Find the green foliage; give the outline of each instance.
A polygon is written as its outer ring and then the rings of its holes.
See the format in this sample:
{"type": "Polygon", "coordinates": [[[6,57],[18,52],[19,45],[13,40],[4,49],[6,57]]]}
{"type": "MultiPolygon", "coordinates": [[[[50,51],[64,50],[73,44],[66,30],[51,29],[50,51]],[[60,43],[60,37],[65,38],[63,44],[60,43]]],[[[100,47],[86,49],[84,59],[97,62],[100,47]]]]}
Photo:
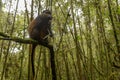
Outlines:
{"type": "MultiPolygon", "coordinates": [[[[118,47],[120,47],[120,22],[119,18],[120,12],[120,8],[119,3],[114,0],[61,0],[57,0],[52,2],[52,16],[53,14],[52,28],[54,35],[54,40],[50,39],[51,43],[54,45],[56,65],[57,75],[58,80],[110,80],[108,79],[119,80],[120,75],[119,68],[116,68],[113,64],[114,62],[118,64],[119,67],[119,59],[115,60],[114,59],[116,56],[119,57],[119,51],[118,47]],[[110,1],[110,8],[109,10],[108,1],[110,1]],[[111,9],[111,14],[110,12],[111,9]],[[115,39],[117,38],[118,40],[115,39]]],[[[29,37],[28,36],[27,28],[28,26],[28,21],[30,18],[30,4],[28,3],[27,2],[28,15],[27,12],[23,10],[23,12],[17,12],[16,17],[14,11],[13,12],[8,10],[6,11],[3,10],[0,14],[0,40],[0,52],[1,50],[0,59],[0,64],[1,62],[0,69],[0,76],[4,75],[3,74],[4,67],[5,63],[5,60],[7,60],[6,65],[7,66],[5,70],[4,76],[5,80],[27,80],[27,76],[28,74],[27,70],[28,58],[29,49],[27,44],[21,44],[29,42],[28,38],[27,40],[25,39],[29,37]],[[9,41],[4,41],[7,39],[3,37],[10,37],[9,40],[12,40],[9,46],[9,41]]],[[[38,71],[36,80],[51,80],[51,76],[50,59],[49,51],[44,47],[38,47],[36,48],[36,52],[35,65],[36,71],[38,71]]],[[[39,13],[44,9],[49,7],[50,5],[49,1],[45,0],[35,0],[33,13],[37,16],[36,10],[40,11],[39,13]]],[[[7,9],[7,6],[12,7],[13,7],[13,3],[12,5],[9,4],[13,2],[9,2],[2,6],[7,9]]]]}

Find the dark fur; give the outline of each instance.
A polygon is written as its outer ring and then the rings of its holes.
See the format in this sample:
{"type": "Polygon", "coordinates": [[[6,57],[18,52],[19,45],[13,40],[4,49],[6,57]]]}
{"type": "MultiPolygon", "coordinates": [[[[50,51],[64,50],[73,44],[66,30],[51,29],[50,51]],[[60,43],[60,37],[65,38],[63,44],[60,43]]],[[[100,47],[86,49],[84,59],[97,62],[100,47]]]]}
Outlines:
{"type": "MultiPolygon", "coordinates": [[[[52,35],[51,26],[51,22],[52,18],[51,13],[49,10],[45,10],[45,12],[44,10],[42,14],[38,16],[33,20],[32,21],[29,25],[28,31],[29,33],[30,38],[31,38],[40,42],[41,43],[43,43],[48,44],[48,40],[46,36],[50,34],[51,37],[52,35]]],[[[35,50],[35,49],[37,45],[36,44],[32,44],[32,49],[29,50],[33,50],[30,52],[32,52],[31,56],[31,60],[32,68],[33,78],[35,76],[34,63],[34,58],[35,54],[34,56],[35,52],[34,54],[35,50]]]]}

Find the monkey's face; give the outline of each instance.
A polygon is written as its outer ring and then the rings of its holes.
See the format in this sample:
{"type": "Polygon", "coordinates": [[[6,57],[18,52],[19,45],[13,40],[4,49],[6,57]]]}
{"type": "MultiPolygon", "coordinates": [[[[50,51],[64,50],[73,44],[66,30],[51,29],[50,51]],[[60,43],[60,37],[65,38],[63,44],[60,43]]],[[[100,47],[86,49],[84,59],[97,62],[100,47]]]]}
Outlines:
{"type": "Polygon", "coordinates": [[[51,23],[52,19],[52,16],[48,14],[42,14],[41,16],[42,24],[45,24],[43,25],[51,23]]]}
{"type": "Polygon", "coordinates": [[[44,20],[48,22],[48,21],[51,22],[52,18],[51,11],[47,10],[45,10],[41,13],[44,15],[44,20]]]}

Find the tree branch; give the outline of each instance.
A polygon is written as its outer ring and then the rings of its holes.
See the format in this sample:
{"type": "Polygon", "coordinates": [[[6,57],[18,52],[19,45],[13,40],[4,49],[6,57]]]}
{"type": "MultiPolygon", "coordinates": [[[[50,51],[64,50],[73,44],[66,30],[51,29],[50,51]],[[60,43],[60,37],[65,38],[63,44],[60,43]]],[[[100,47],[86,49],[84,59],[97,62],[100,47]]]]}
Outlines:
{"type": "Polygon", "coordinates": [[[28,38],[24,39],[16,37],[12,37],[8,35],[1,32],[0,31],[0,36],[3,36],[1,37],[0,38],[0,40],[9,40],[20,43],[29,44],[38,44],[48,48],[51,48],[53,46],[51,45],[39,42],[35,40],[28,38]]]}
{"type": "Polygon", "coordinates": [[[28,38],[24,39],[16,37],[12,37],[8,35],[1,32],[0,31],[0,36],[3,36],[1,37],[0,38],[0,40],[9,40],[14,41],[19,43],[30,44],[38,44],[38,42],[34,40],[28,38]]]}

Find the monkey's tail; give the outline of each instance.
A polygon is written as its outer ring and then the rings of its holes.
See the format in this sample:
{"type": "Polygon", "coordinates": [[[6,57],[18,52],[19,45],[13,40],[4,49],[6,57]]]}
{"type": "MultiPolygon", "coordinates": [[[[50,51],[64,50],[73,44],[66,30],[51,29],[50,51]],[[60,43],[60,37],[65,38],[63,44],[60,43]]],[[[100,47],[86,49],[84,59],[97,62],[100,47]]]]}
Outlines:
{"type": "Polygon", "coordinates": [[[34,43],[32,46],[32,51],[31,58],[32,70],[33,76],[35,76],[35,71],[34,64],[35,52],[36,45],[34,43]]]}
{"type": "Polygon", "coordinates": [[[28,80],[34,80],[35,75],[34,62],[35,52],[36,44],[30,44],[29,49],[29,59],[28,72],[28,80]]]}
{"type": "Polygon", "coordinates": [[[53,48],[53,46],[51,46],[50,48],[49,46],[50,54],[50,59],[51,63],[52,75],[52,80],[57,80],[56,70],[55,65],[55,56],[53,48]]]}

